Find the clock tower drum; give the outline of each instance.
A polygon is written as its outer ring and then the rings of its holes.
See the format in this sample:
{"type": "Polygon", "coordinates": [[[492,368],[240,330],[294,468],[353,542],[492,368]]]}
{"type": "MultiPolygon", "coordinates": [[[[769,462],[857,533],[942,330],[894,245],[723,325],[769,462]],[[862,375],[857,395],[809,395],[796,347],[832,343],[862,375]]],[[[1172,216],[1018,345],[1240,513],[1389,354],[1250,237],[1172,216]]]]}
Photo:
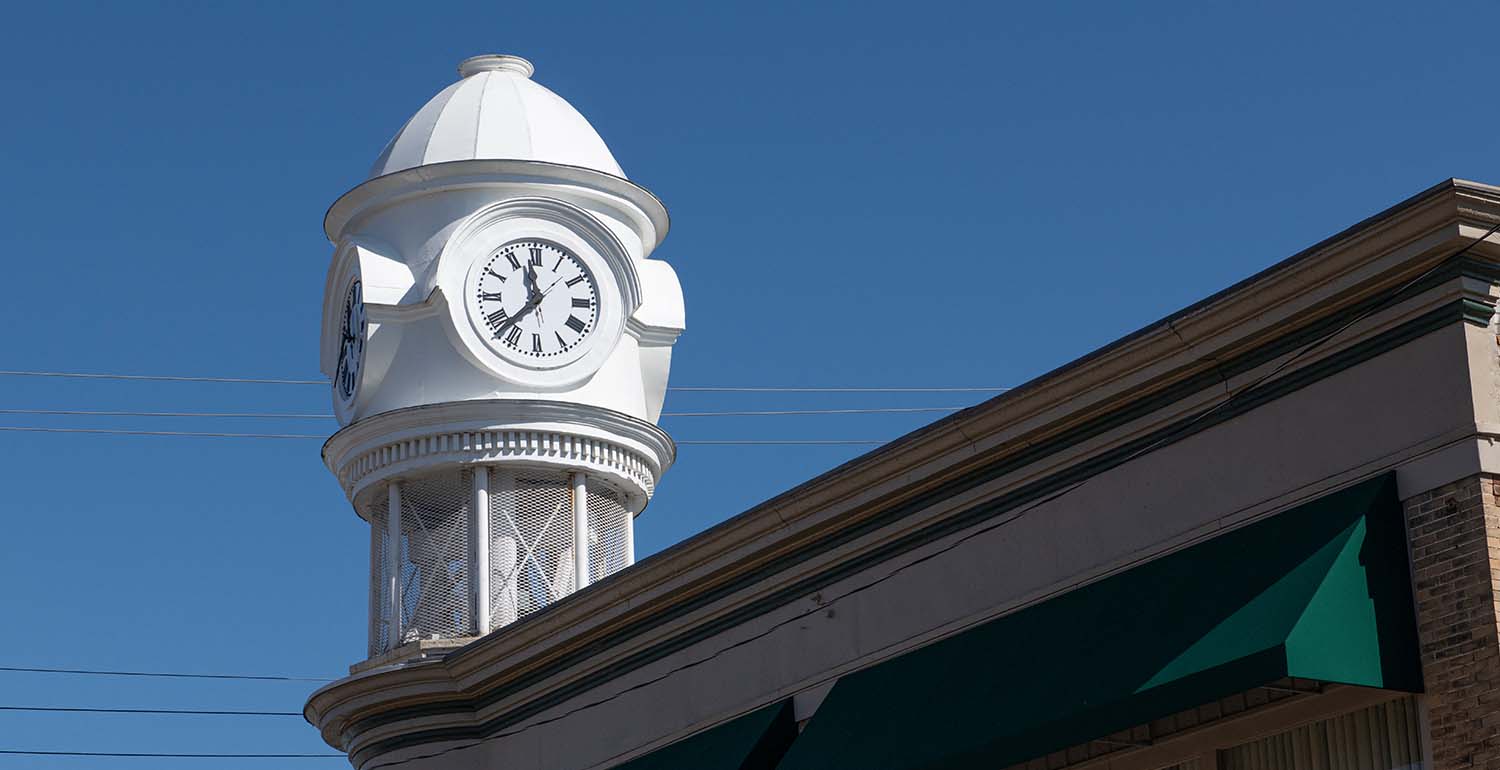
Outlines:
{"type": "Polygon", "coordinates": [[[516,56],[486,55],[461,62],[458,79],[419,109],[380,154],[368,179],[333,203],[324,228],[335,249],[326,281],[321,356],[341,428],[323,447],[324,460],[371,531],[369,657],[395,661],[416,655],[432,640],[460,640],[488,633],[629,566],[634,560],[634,524],[675,455],[675,444],[658,426],[673,345],[684,327],[681,288],[671,267],[651,255],[667,231],[667,211],[652,194],[628,180],[592,126],[564,100],[532,80],[532,64],[516,56]]]}

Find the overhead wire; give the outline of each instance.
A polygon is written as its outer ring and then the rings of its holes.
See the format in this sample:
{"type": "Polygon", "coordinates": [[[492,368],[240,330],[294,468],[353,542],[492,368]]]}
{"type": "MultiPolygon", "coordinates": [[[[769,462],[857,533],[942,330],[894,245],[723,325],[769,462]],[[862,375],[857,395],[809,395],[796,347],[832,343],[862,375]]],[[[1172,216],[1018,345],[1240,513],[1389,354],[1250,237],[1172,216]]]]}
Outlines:
{"type": "MultiPolygon", "coordinates": [[[[13,426],[0,426],[0,432],[17,432],[167,437],[219,438],[291,440],[327,440],[330,436],[319,434],[247,433],[204,431],[171,431],[155,430],[13,426]]],[[[786,439],[748,440],[728,439],[724,440],[676,440],[675,445],[722,446],[791,446],[798,445],[821,446],[857,445],[876,445],[888,443],[889,439],[786,439]]]]}
{"type": "Polygon", "coordinates": [[[0,755],[89,757],[132,758],[254,759],[322,758],[335,759],[347,759],[346,755],[341,753],[179,753],[153,752],[53,751],[0,749],[0,755]]]}
{"type": "Polygon", "coordinates": [[[314,380],[236,377],[106,373],[10,370],[0,370],[0,376],[137,381],[220,383],[278,385],[329,385],[327,380],[314,380]]]}
{"type": "MultiPolygon", "coordinates": [[[[207,412],[103,410],[27,408],[0,408],[0,414],[13,415],[70,416],[137,417],[160,418],[243,418],[266,419],[334,419],[335,415],[328,413],[207,412]]],[[[937,413],[958,411],[968,407],[956,406],[935,407],[893,407],[814,409],[699,411],[689,412],[663,412],[660,416],[664,418],[749,416],[802,416],[825,415],[937,413]]]]}
{"type": "Polygon", "coordinates": [[[111,714],[174,715],[225,716],[262,716],[295,717],[302,716],[302,712],[288,712],[245,710],[170,709],[158,708],[125,708],[77,707],[12,706],[0,706],[0,712],[84,713],[111,714]]]}
{"type": "MultiPolygon", "coordinates": [[[[329,386],[329,381],[322,379],[301,379],[143,374],[133,374],[102,372],[73,372],[30,370],[0,370],[0,376],[76,379],[246,384],[316,386],[329,386]]],[[[667,391],[688,392],[770,392],[793,393],[942,393],[965,392],[1003,392],[1012,389],[1008,387],[842,387],[760,386],[668,386],[667,391]]]]}
{"type": "Polygon", "coordinates": [[[97,669],[21,666],[0,666],[0,672],[125,677],[227,680],[315,682],[322,683],[334,681],[334,678],[285,675],[261,675],[230,673],[211,673],[97,669]]]}

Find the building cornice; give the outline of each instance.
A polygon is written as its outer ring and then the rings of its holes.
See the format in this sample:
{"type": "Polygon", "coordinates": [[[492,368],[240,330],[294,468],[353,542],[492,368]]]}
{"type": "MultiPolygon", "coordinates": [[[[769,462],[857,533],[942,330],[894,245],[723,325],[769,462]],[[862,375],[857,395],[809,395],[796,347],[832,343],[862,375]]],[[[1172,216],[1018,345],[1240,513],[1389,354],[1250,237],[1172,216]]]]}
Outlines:
{"type": "Polygon", "coordinates": [[[367,756],[410,742],[476,738],[505,728],[754,616],[814,593],[821,586],[998,515],[1227,419],[1440,328],[1489,320],[1494,298],[1470,288],[1499,278],[1500,248],[1480,244],[1462,261],[1450,256],[1500,219],[1500,189],[1457,181],[1439,185],[1242,283],[1001,396],[942,420],[824,474],[441,660],[361,673],[314,693],[305,712],[331,744],[367,756]],[[1337,338],[1230,409],[1214,408],[1225,393],[1258,380],[1309,343],[1337,331],[1337,338]]]}

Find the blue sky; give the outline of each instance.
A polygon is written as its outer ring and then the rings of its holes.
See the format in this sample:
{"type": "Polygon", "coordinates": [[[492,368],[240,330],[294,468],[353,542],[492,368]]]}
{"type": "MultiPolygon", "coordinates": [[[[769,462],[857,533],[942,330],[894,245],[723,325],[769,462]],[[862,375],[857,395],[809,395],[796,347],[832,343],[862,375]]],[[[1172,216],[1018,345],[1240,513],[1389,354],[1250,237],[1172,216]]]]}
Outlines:
{"type": "MultiPolygon", "coordinates": [[[[326,206],[360,180],[389,136],[474,53],[519,53],[537,64],[536,79],[574,103],[600,131],[631,178],[662,197],[674,226],[657,255],[674,264],[685,286],[689,328],[675,352],[674,385],[993,386],[1021,383],[1213,292],[1448,176],[1500,183],[1499,108],[1487,81],[1496,64],[1484,33],[1500,20],[1494,4],[1117,4],[439,3],[29,4],[8,8],[0,37],[2,283],[0,369],[315,378],[322,283],[330,251],[319,226],[326,206]]],[[[4,491],[0,496],[0,664],[336,676],[365,650],[367,536],[318,458],[318,442],[0,433],[4,491]]],[[[686,446],[637,528],[641,553],[656,551],[862,452],[854,447],[772,448],[686,446]]],[[[0,748],[130,751],[319,752],[324,746],[301,720],[0,714],[0,748]]],[[[0,377],[0,408],[327,412],[324,388],[81,382],[0,377]]],[[[137,706],[298,710],[308,685],[63,678],[0,673],[0,705],[137,706]]],[[[675,419],[664,424],[679,439],[890,439],[933,415],[675,419]]],[[[976,395],[743,395],[673,393],[668,410],[968,405],[976,395]]],[[[0,416],[0,425],[327,433],[331,422],[0,416]]],[[[0,758],[0,768],[340,768],[342,762],[0,758]]]]}

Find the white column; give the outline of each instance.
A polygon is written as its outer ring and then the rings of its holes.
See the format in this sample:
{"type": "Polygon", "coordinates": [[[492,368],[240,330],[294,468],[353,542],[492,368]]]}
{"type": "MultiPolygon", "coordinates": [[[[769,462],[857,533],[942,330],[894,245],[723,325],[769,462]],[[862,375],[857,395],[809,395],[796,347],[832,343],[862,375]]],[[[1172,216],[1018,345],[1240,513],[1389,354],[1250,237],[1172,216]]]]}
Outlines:
{"type": "Polygon", "coordinates": [[[575,471],[572,475],[573,497],[573,537],[575,568],[575,583],[574,590],[579,590],[589,585],[588,507],[587,503],[586,474],[575,471]]]}
{"type": "Polygon", "coordinates": [[[388,485],[387,546],[385,562],[386,591],[389,601],[387,612],[388,643],[387,650],[396,648],[400,643],[402,598],[400,594],[401,548],[401,491],[399,482],[391,481],[388,485]]]}
{"type": "Polygon", "coordinates": [[[627,510],[626,515],[626,521],[624,537],[625,553],[625,567],[633,565],[635,561],[634,525],[635,513],[627,510]]]}
{"type": "Polygon", "coordinates": [[[489,472],[487,466],[477,465],[472,470],[473,494],[470,509],[470,550],[468,572],[470,579],[472,615],[475,633],[482,636],[491,630],[490,578],[489,487],[489,472]]]}

